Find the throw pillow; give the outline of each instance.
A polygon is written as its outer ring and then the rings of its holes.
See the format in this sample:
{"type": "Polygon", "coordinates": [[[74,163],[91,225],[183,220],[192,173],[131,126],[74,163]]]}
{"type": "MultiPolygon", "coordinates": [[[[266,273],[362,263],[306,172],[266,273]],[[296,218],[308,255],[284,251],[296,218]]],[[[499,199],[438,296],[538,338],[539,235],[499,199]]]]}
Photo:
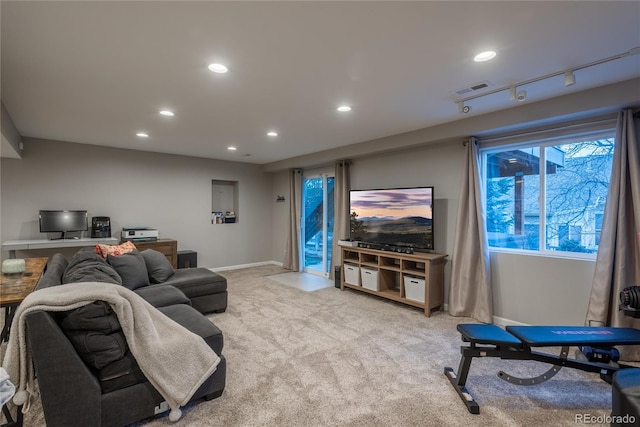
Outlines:
{"type": "Polygon", "coordinates": [[[101,255],[105,259],[107,259],[108,255],[119,256],[128,253],[137,249],[131,241],[127,241],[119,245],[110,245],[98,244],[95,248],[95,252],[101,255]]]}
{"type": "Polygon", "coordinates": [[[115,269],[122,279],[122,285],[132,290],[149,285],[149,280],[147,270],[144,259],[138,251],[131,251],[120,256],[108,255],[107,260],[110,265],[115,269]]]}
{"type": "Polygon", "coordinates": [[[163,283],[174,274],[175,270],[164,254],[152,249],[147,249],[141,252],[141,254],[144,259],[151,283],[163,283]]]}

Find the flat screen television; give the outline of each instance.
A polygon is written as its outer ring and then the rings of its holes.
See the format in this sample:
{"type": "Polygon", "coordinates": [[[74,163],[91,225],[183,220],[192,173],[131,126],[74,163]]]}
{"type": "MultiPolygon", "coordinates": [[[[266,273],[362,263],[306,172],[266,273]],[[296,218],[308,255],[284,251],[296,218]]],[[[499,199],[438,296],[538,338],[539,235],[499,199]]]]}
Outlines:
{"type": "Polygon", "coordinates": [[[434,249],[433,217],[433,187],[418,187],[414,188],[381,189],[371,190],[350,190],[350,239],[384,247],[411,248],[418,251],[430,251],[434,249]]]}
{"type": "Polygon", "coordinates": [[[39,210],[39,222],[40,232],[45,233],[61,233],[61,236],[57,239],[65,239],[68,232],[79,232],[88,230],[88,216],[86,210],[39,210]]]}

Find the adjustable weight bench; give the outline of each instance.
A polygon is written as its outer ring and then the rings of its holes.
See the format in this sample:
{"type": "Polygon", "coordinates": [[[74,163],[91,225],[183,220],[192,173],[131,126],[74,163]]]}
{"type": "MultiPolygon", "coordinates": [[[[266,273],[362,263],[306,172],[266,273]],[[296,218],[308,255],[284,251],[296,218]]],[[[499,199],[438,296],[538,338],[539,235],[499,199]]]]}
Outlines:
{"type": "Polygon", "coordinates": [[[471,414],[479,414],[479,406],[465,387],[473,357],[495,357],[512,360],[533,360],[553,365],[548,371],[534,378],[519,378],[500,371],[497,375],[502,379],[516,385],[532,385],[539,384],[551,378],[564,366],[590,372],[600,373],[601,378],[610,383],[612,375],[620,369],[628,367],[616,363],[617,357],[601,357],[602,354],[614,354],[618,351],[612,348],[617,345],[640,345],[640,331],[632,328],[563,326],[507,326],[505,330],[495,325],[487,324],[459,324],[456,329],[461,333],[463,341],[470,343],[461,347],[462,355],[457,374],[451,367],[444,367],[444,374],[449,380],[471,414]],[[589,347],[596,356],[591,360],[580,360],[567,358],[570,346],[589,347]],[[532,351],[537,347],[561,347],[560,355],[532,351]]]}

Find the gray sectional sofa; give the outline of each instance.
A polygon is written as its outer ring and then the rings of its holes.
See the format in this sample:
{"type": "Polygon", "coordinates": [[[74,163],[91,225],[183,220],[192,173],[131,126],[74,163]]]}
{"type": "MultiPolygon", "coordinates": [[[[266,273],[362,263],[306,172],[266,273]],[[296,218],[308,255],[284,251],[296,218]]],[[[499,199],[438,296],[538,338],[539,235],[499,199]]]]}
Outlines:
{"type": "MultiPolygon", "coordinates": [[[[30,344],[47,426],[124,426],[168,410],[163,398],[142,373],[130,351],[111,307],[102,300],[67,312],[59,313],[36,311],[26,315],[27,334],[30,344]]],[[[36,289],[76,282],[105,282],[128,287],[167,316],[202,338],[222,358],[217,369],[194,394],[192,400],[218,398],[224,390],[226,378],[226,361],[223,355],[223,334],[203,313],[226,310],[227,293],[225,278],[206,269],[198,268],[175,271],[162,262],[163,255],[156,252],[136,252],[107,260],[90,250],[80,250],[68,261],[61,253],[51,256],[36,289]]]]}
{"type": "MultiPolygon", "coordinates": [[[[191,268],[174,270],[162,254],[150,249],[139,252],[144,261],[144,266],[140,269],[133,263],[116,262],[120,259],[126,260],[130,254],[126,254],[122,257],[108,257],[107,263],[115,263],[115,270],[120,269],[120,283],[136,292],[151,302],[155,306],[163,304],[162,299],[162,294],[175,295],[175,288],[188,299],[190,304],[198,311],[203,314],[225,312],[227,305],[227,283],[226,278],[205,268],[191,268]],[[145,278],[149,278],[147,282],[143,282],[145,278]]],[[[115,281],[106,280],[110,283],[118,283],[118,279],[102,270],[110,268],[97,260],[94,264],[85,262],[87,258],[95,258],[93,248],[84,248],[77,252],[71,260],[71,263],[82,262],[90,265],[79,268],[73,273],[68,271],[69,263],[62,254],[54,254],[48,261],[45,273],[39,282],[36,289],[67,283],[97,279],[111,278],[115,281]],[[94,274],[87,273],[87,270],[93,270],[94,274]]]]}

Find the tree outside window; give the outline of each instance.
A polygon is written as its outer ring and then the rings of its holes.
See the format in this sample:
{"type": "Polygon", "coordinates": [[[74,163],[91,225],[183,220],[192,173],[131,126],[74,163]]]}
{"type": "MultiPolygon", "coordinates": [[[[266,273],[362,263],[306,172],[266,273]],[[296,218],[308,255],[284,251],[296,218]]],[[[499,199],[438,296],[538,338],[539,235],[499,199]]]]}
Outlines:
{"type": "Polygon", "coordinates": [[[598,246],[602,217],[610,180],[614,143],[613,135],[609,138],[567,141],[561,144],[542,142],[526,147],[505,147],[484,152],[486,223],[490,247],[547,252],[596,253],[598,246]]]}

